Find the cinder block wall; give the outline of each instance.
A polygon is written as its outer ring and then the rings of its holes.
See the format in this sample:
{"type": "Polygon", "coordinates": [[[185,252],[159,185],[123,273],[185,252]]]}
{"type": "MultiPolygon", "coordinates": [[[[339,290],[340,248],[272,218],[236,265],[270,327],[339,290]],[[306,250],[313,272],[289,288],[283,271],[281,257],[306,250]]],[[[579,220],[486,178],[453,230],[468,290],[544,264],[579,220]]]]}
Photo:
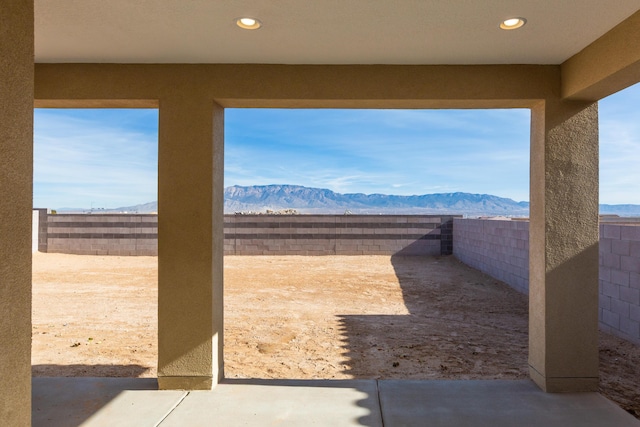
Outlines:
{"type": "Polygon", "coordinates": [[[157,255],[157,215],[145,215],[139,214],[133,215],[111,214],[58,214],[47,216],[46,239],[46,251],[52,253],[62,253],[88,255],[157,255]]]}
{"type": "MultiPolygon", "coordinates": [[[[38,245],[37,252],[47,252],[48,240],[47,241],[48,229],[48,209],[37,209],[39,208],[33,210],[34,212],[38,212],[37,235],[38,233],[38,245]]],[[[34,233],[36,230],[34,228],[34,233]]]]}
{"type": "Polygon", "coordinates": [[[599,309],[601,329],[640,344],[640,225],[625,225],[601,224],[599,249],[600,255],[600,292],[599,309]]]}
{"type": "Polygon", "coordinates": [[[529,225],[528,221],[511,221],[468,219],[455,219],[453,223],[454,256],[464,263],[508,284],[522,293],[528,293],[529,281],[528,277],[529,271],[529,225]]]}
{"type": "MultiPolygon", "coordinates": [[[[225,215],[225,255],[368,255],[372,254],[431,255],[452,254],[452,216],[423,215],[419,216],[395,215],[391,216],[371,215],[225,215]]],[[[41,246],[40,251],[77,254],[106,255],[157,255],[157,215],[90,214],[58,214],[46,216],[43,241],[47,244],[41,246]]]]}
{"type": "Polygon", "coordinates": [[[387,255],[397,254],[406,255],[436,255],[452,253],[452,216],[360,215],[225,215],[225,254],[236,255],[370,255],[374,254],[387,255]]]}
{"type": "MultiPolygon", "coordinates": [[[[600,224],[600,237],[599,246],[600,260],[599,313],[600,329],[640,345],[640,225],[600,224]]],[[[528,222],[466,219],[454,219],[454,255],[464,263],[505,282],[523,293],[528,293],[528,222]]]]}

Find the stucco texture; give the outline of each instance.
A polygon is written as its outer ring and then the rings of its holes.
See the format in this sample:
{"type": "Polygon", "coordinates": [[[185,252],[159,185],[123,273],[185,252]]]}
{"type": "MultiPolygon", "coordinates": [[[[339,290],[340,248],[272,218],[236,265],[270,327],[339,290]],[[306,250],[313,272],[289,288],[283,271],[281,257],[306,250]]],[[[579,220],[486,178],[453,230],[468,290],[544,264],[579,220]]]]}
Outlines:
{"type": "Polygon", "coordinates": [[[0,13],[2,20],[0,27],[0,342],[2,349],[0,357],[0,424],[7,426],[30,426],[31,412],[31,244],[33,137],[33,2],[23,1],[2,2],[0,13]]]}
{"type": "Polygon", "coordinates": [[[551,99],[535,107],[532,112],[530,246],[530,364],[532,377],[544,389],[550,391],[584,391],[597,389],[598,365],[597,349],[598,241],[598,126],[597,103],[563,102],[551,99]]]}

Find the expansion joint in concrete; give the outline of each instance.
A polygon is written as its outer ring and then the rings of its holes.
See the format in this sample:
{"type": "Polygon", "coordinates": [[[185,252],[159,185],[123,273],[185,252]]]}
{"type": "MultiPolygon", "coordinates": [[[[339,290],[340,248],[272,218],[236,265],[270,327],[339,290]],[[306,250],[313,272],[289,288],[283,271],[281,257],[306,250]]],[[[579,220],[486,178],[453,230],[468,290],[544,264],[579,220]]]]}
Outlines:
{"type": "Polygon", "coordinates": [[[175,404],[170,408],[167,412],[153,427],[159,427],[171,414],[186,398],[190,393],[189,391],[185,391],[175,404]]]}

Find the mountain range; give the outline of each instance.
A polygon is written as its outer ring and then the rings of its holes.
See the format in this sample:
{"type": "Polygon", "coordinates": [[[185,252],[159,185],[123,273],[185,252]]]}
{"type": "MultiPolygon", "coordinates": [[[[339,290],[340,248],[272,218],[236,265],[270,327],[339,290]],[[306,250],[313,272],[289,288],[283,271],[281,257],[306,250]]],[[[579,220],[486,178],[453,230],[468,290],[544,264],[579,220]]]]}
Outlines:
{"type": "MultiPolygon", "coordinates": [[[[337,193],[327,189],[305,187],[294,185],[266,185],[262,186],[231,186],[224,189],[224,213],[249,212],[264,212],[268,209],[273,210],[294,209],[303,214],[342,214],[348,212],[355,214],[460,214],[468,216],[505,216],[526,217],[529,213],[529,202],[517,202],[511,199],[485,194],[475,194],[459,192],[453,193],[429,194],[408,196],[354,193],[345,194],[337,193]]],[[[640,216],[640,205],[625,204],[627,205],[600,205],[600,213],[605,214],[615,214],[623,216],[640,216]]],[[[144,204],[104,210],[99,212],[133,212],[144,213],[157,212],[157,201],[144,204]]]]}
{"type": "Polygon", "coordinates": [[[346,194],[337,193],[327,189],[313,188],[291,185],[268,185],[266,186],[233,186],[225,188],[225,212],[277,210],[284,209],[295,209],[302,213],[342,213],[347,212],[365,214],[426,214],[459,213],[470,214],[515,215],[526,216],[528,212],[528,202],[519,203],[512,200],[489,195],[458,193],[431,194],[408,196],[354,193],[346,194]]]}

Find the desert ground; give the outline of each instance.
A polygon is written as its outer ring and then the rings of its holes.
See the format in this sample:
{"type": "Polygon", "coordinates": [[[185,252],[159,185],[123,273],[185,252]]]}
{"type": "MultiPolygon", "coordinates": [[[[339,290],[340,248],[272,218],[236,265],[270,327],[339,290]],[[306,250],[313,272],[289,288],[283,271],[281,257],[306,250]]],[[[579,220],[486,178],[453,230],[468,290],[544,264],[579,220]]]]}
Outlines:
{"type": "MultiPolygon", "coordinates": [[[[225,305],[224,354],[226,378],[344,379],[349,378],[412,379],[527,379],[527,297],[496,280],[462,264],[453,257],[330,256],[319,257],[267,256],[225,256],[225,305]]],[[[157,257],[109,257],[35,253],[33,260],[33,376],[105,376],[156,377],[157,343],[157,257]]],[[[640,347],[602,332],[600,336],[600,392],[640,419],[640,347]]]]}

